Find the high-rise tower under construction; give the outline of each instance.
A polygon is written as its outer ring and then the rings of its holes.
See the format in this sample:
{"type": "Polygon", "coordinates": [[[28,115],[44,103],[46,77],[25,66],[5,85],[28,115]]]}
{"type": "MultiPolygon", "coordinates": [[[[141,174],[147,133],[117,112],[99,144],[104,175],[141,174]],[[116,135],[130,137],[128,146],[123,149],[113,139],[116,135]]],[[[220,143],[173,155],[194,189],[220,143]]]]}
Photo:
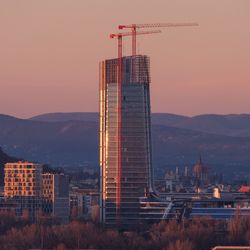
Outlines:
{"type": "Polygon", "coordinates": [[[140,206],[139,199],[144,196],[148,191],[152,191],[151,139],[150,106],[150,93],[149,89],[150,85],[149,57],[142,55],[124,57],[102,61],[100,64],[100,154],[101,176],[101,220],[105,225],[124,224],[135,224],[139,221],[140,206]],[[119,62],[120,66],[121,77],[119,86],[119,62]]]}

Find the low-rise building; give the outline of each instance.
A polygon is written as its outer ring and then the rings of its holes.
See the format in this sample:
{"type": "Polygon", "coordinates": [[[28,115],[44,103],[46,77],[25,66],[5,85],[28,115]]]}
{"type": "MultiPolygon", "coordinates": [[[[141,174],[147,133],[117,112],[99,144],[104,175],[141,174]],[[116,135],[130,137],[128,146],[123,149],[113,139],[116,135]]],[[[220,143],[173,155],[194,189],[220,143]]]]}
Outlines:
{"type": "Polygon", "coordinates": [[[43,201],[43,211],[47,214],[49,214],[56,218],[57,218],[62,222],[68,222],[70,213],[69,202],[69,180],[68,176],[62,173],[54,173],[48,172],[42,174],[42,189],[43,195],[42,193],[43,201]]]}
{"type": "Polygon", "coordinates": [[[41,208],[42,202],[41,198],[42,188],[42,165],[34,163],[28,162],[16,162],[14,163],[9,163],[5,164],[5,168],[4,170],[5,174],[4,183],[4,197],[9,200],[19,204],[21,211],[21,215],[24,211],[28,211],[29,217],[31,221],[36,221],[36,216],[41,208]]]}
{"type": "Polygon", "coordinates": [[[96,220],[92,217],[96,217],[95,212],[97,207],[99,203],[99,193],[95,190],[90,189],[86,189],[80,190],[82,189],[75,189],[77,190],[72,190],[70,193],[70,199],[71,217],[74,218],[82,218],[88,220],[92,219],[96,220]]]}

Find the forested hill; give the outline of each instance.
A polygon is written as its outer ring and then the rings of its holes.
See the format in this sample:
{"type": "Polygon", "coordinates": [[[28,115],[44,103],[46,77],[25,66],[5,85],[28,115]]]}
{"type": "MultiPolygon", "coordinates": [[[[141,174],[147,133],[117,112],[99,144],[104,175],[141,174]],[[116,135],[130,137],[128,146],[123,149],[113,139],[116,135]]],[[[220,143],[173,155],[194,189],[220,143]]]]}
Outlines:
{"type": "Polygon", "coordinates": [[[1,148],[0,149],[0,186],[3,186],[4,180],[4,164],[10,162],[14,162],[18,160],[19,159],[10,156],[3,152],[1,148]]]}
{"type": "MultiPolygon", "coordinates": [[[[152,114],[152,133],[153,155],[153,164],[155,168],[160,168],[167,165],[180,166],[186,165],[191,166],[195,163],[200,153],[201,153],[205,162],[219,171],[230,171],[230,169],[248,169],[250,162],[250,115],[205,115],[193,117],[180,116],[171,114],[152,114]]],[[[0,115],[0,147],[8,154],[16,157],[51,165],[55,167],[65,167],[89,165],[98,167],[99,161],[99,130],[98,113],[58,113],[43,115],[29,119],[20,119],[13,117],[4,115],[0,115]]]]}

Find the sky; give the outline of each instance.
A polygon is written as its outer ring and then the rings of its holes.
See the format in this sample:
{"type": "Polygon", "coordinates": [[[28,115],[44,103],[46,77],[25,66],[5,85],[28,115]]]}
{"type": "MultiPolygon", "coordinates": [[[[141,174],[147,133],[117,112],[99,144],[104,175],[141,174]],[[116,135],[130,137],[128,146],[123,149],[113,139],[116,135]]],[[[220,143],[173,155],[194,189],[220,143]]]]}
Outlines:
{"type": "MultiPolygon", "coordinates": [[[[43,113],[54,112],[87,112],[98,111],[99,87],[99,61],[117,56],[117,44],[115,40],[109,39],[109,34],[117,31],[117,24],[172,22],[170,23],[199,22],[199,27],[162,28],[162,33],[144,36],[138,36],[138,53],[150,55],[151,61],[151,104],[152,112],[166,112],[193,116],[206,113],[226,114],[231,113],[250,113],[250,0],[126,0],[21,0],[0,0],[0,113],[26,118],[43,113]]],[[[131,55],[130,38],[125,38],[124,55],[131,55]]]]}

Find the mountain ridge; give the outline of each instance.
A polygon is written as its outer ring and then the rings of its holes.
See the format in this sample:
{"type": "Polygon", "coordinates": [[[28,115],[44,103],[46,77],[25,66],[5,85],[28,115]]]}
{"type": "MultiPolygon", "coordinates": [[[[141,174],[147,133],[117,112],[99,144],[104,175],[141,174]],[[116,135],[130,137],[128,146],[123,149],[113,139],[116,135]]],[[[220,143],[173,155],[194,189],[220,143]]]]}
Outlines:
{"type": "MultiPolygon", "coordinates": [[[[212,114],[206,114],[194,116],[186,116],[168,113],[153,113],[151,118],[152,124],[164,125],[173,127],[182,128],[208,133],[231,136],[242,137],[250,137],[250,114],[230,114],[226,115],[212,114]]],[[[62,121],[76,120],[81,121],[85,120],[99,122],[98,112],[78,112],[72,113],[68,113],[50,113],[44,114],[30,118],[30,120],[37,121],[55,122],[62,121]]]]}
{"type": "MultiPolygon", "coordinates": [[[[3,116],[0,115],[0,144],[5,152],[14,156],[24,158],[28,160],[51,164],[57,166],[79,166],[85,165],[98,166],[99,162],[99,123],[92,118],[98,117],[98,113],[92,113],[89,121],[85,116],[84,120],[70,120],[62,121],[62,116],[59,121],[50,122],[26,119],[21,119],[3,116]]],[[[197,160],[197,156],[200,152],[205,157],[205,161],[211,165],[216,165],[217,170],[221,164],[232,165],[249,166],[250,158],[250,137],[242,136],[243,137],[211,133],[194,130],[187,128],[181,128],[165,125],[172,123],[179,122],[186,118],[182,116],[168,114],[164,115],[152,114],[152,133],[153,155],[153,163],[158,167],[170,164],[175,165],[192,164],[197,160]],[[166,117],[168,118],[166,123],[166,117]]],[[[84,114],[78,113],[77,115],[81,114],[84,118],[84,114]]]]}

